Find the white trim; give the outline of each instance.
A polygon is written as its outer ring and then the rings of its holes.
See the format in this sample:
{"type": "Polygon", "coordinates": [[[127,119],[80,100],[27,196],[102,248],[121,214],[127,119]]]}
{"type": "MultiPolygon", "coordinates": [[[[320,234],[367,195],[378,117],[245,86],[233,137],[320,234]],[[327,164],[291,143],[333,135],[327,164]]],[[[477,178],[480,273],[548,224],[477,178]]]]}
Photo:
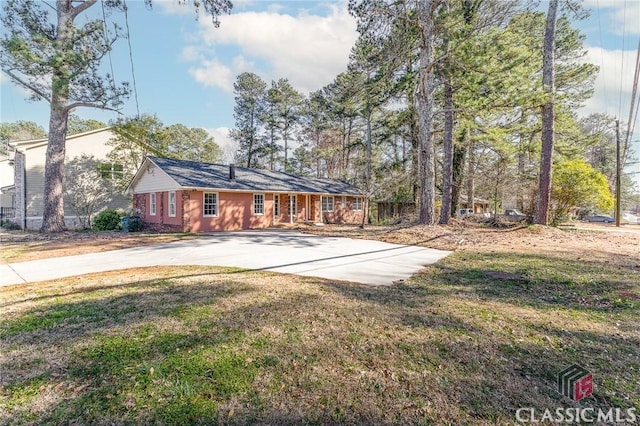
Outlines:
{"type": "Polygon", "coordinates": [[[150,195],[150,205],[149,203],[150,208],[149,215],[152,216],[156,216],[157,212],[157,196],[156,192],[151,192],[150,195]]]}
{"type": "Polygon", "coordinates": [[[177,200],[176,191],[168,191],[168,203],[167,201],[168,207],[168,217],[176,217],[177,215],[177,200]],[[171,211],[172,209],[171,197],[173,194],[173,207],[173,215],[171,211]]]}
{"type": "Polygon", "coordinates": [[[218,217],[219,213],[219,197],[218,192],[203,192],[202,205],[202,211],[203,217],[218,217]],[[205,207],[206,203],[205,199],[207,194],[211,194],[215,195],[215,213],[213,214],[206,214],[205,211],[205,207]]]}
{"type": "Polygon", "coordinates": [[[253,215],[258,216],[263,216],[265,213],[265,198],[266,198],[264,193],[253,193],[252,196],[252,211],[253,215]],[[256,213],[256,205],[255,200],[257,195],[262,197],[262,212],[260,213],[256,213]]]}
{"type": "Polygon", "coordinates": [[[354,211],[362,211],[363,209],[364,202],[363,197],[354,197],[352,209],[354,211]],[[356,200],[358,200],[360,205],[360,207],[358,208],[356,208],[357,204],[356,205],[356,200]]]}
{"type": "Polygon", "coordinates": [[[334,212],[335,208],[335,199],[333,195],[322,195],[321,198],[320,202],[321,206],[321,211],[322,213],[327,212],[334,212]],[[331,209],[329,209],[325,210],[324,205],[324,199],[327,198],[331,198],[331,209]]]}
{"type": "Polygon", "coordinates": [[[289,212],[290,224],[294,224],[294,217],[297,217],[297,194],[295,193],[290,193],[289,195],[288,193],[289,199],[289,212]]]}
{"type": "MultiPolygon", "coordinates": [[[[176,181],[177,186],[170,188],[164,188],[157,191],[165,191],[179,190],[186,191],[195,191],[218,192],[243,193],[253,193],[253,190],[249,189],[232,189],[224,188],[202,187],[180,186],[176,181]]],[[[275,192],[279,194],[314,195],[320,195],[341,196],[354,197],[358,196],[362,197],[362,195],[335,193],[329,193],[303,191],[299,192],[275,192]]],[[[261,192],[266,193],[274,192],[274,191],[267,188],[261,192]]],[[[144,191],[134,192],[132,194],[148,193],[144,191]]],[[[166,174],[161,168],[160,170],[166,174]]],[[[135,180],[135,176],[132,181],[135,180]]]]}
{"type": "MultiPolygon", "coordinates": [[[[183,190],[188,189],[181,185],[163,170],[159,167],[152,161],[146,157],[142,164],[138,169],[136,173],[125,190],[125,192],[133,195],[138,194],[146,193],[149,191],[134,191],[133,188],[143,176],[147,173],[148,163],[152,164],[167,178],[172,181],[176,185],[169,188],[158,188],[155,192],[163,192],[179,190],[183,190]]],[[[206,190],[210,192],[215,191],[211,188],[203,188],[202,191],[206,190]]]]}

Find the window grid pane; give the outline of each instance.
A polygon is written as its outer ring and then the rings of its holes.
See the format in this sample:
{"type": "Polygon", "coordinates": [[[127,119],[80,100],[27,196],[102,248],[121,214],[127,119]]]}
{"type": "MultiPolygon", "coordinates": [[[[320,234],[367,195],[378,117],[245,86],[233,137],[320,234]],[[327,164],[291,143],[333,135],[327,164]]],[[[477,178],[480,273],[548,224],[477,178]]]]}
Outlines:
{"type": "Polygon", "coordinates": [[[330,212],[334,210],[334,197],[332,196],[323,196],[322,199],[322,211],[326,212],[330,212]]]}
{"type": "Polygon", "coordinates": [[[150,196],[150,215],[155,216],[156,214],[156,193],[151,193],[150,196]]]}
{"type": "Polygon", "coordinates": [[[260,215],[264,214],[264,195],[262,194],[254,194],[254,214],[256,215],[260,215]]]}
{"type": "Polygon", "coordinates": [[[280,204],[280,198],[278,194],[275,194],[274,197],[274,216],[280,216],[280,207],[279,202],[280,204]]]}
{"type": "Polygon", "coordinates": [[[175,192],[169,192],[169,216],[171,217],[175,217],[176,215],[176,196],[175,192]]]}
{"type": "Polygon", "coordinates": [[[217,216],[217,193],[204,193],[204,216],[217,216]]]}

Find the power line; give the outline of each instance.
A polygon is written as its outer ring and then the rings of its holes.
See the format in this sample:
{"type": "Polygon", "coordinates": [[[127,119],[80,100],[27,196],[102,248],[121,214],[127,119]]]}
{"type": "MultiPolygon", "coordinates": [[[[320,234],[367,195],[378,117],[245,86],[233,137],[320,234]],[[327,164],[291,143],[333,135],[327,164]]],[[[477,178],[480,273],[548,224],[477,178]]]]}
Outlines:
{"type": "Polygon", "coordinates": [[[628,127],[625,144],[625,152],[629,147],[629,140],[631,136],[634,132],[637,119],[638,115],[638,109],[640,106],[640,96],[637,96],[638,83],[640,78],[640,38],[638,44],[633,87],[631,99],[628,127]],[[635,103],[635,115],[634,112],[634,101],[635,103]]]}
{"type": "MultiPolygon", "coordinates": [[[[599,4],[599,0],[596,0],[596,7],[598,19],[599,36],[600,42],[601,69],[601,71],[604,70],[604,50],[602,38],[602,30],[600,12],[599,4]]],[[[606,81],[606,77],[602,77],[602,84],[604,93],[608,93],[607,88],[606,81]]],[[[608,114],[608,102],[605,102],[605,113],[608,114]]]]}
{"type": "Polygon", "coordinates": [[[140,118],[140,113],[136,82],[134,66],[131,41],[130,30],[128,19],[128,8],[125,0],[123,0],[123,5],[125,17],[125,21],[127,32],[127,36],[129,51],[129,55],[130,59],[132,76],[133,82],[134,95],[136,104],[137,117],[140,118]]]}
{"type": "Polygon", "coordinates": [[[104,0],[101,0],[102,13],[103,15],[104,33],[105,43],[108,48],[108,55],[110,67],[111,75],[110,74],[111,80],[110,82],[113,90],[115,87],[115,77],[112,60],[110,43],[109,43],[107,31],[107,26],[106,15],[105,11],[104,0]]]}
{"type": "Polygon", "coordinates": [[[619,98],[619,102],[618,117],[621,117],[622,109],[622,100],[623,80],[624,60],[625,36],[626,18],[627,4],[627,0],[625,0],[624,4],[623,13],[622,37],[622,47],[621,54],[622,58],[621,62],[620,79],[619,98]]]}

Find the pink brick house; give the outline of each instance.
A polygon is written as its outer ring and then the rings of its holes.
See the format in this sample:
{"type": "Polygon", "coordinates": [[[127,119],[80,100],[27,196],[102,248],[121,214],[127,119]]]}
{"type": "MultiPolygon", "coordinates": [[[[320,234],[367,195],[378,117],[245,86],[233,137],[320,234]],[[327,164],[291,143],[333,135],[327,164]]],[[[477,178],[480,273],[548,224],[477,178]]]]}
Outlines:
{"type": "Polygon", "coordinates": [[[161,158],[149,156],[145,159],[126,191],[133,195],[133,209],[139,211],[146,226],[156,229],[189,232],[202,232],[262,228],[299,222],[362,223],[364,202],[362,193],[354,186],[338,180],[296,176],[287,173],[225,165],[161,158]]]}

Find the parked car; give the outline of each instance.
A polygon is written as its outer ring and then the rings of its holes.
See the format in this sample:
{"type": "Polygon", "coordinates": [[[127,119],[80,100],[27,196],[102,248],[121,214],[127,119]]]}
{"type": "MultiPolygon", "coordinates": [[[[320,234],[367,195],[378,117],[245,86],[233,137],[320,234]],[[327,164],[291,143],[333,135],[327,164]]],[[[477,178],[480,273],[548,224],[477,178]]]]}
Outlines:
{"type": "Polygon", "coordinates": [[[591,215],[593,216],[588,216],[585,218],[587,222],[597,222],[610,223],[614,223],[615,219],[611,216],[603,215],[591,215]]]}
{"type": "Polygon", "coordinates": [[[531,219],[528,216],[516,209],[505,209],[503,216],[507,219],[511,221],[518,221],[527,220],[531,219]]]}

